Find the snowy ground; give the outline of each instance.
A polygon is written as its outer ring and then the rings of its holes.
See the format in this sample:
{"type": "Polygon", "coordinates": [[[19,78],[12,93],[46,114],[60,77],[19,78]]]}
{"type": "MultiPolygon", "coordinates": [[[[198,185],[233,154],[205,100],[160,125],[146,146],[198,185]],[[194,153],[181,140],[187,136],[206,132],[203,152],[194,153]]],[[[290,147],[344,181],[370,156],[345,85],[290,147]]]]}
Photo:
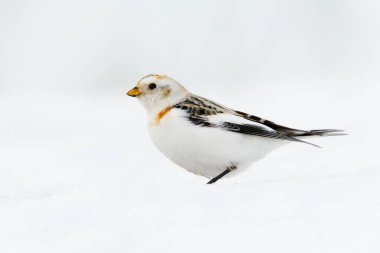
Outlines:
{"type": "Polygon", "coordinates": [[[228,88],[197,90],[205,95],[232,107],[256,114],[290,126],[304,128],[342,128],[350,132],[350,136],[315,139],[315,143],[325,147],[320,149],[300,144],[292,144],[274,152],[242,174],[221,181],[214,185],[206,185],[206,179],[192,175],[172,164],[153,147],[146,132],[144,111],[134,99],[124,96],[124,89],[106,93],[93,93],[70,95],[4,95],[0,97],[0,252],[8,253],[19,252],[113,252],[338,252],[380,252],[380,169],[378,141],[379,120],[377,95],[379,90],[376,86],[360,87],[330,91],[328,85],[312,90],[299,88],[291,91],[284,85],[239,92],[232,97],[228,88]]]}

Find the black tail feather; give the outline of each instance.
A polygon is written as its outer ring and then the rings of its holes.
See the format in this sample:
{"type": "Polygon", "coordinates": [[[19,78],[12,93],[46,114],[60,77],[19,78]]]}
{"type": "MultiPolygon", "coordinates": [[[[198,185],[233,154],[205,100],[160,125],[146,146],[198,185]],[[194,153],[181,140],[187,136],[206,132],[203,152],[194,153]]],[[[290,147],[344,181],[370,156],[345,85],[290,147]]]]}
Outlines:
{"type": "Polygon", "coordinates": [[[348,135],[343,131],[345,130],[331,129],[320,129],[307,131],[303,130],[286,127],[265,119],[239,111],[235,111],[236,114],[248,120],[262,124],[263,124],[273,129],[278,132],[290,137],[314,136],[331,136],[348,135]]]}
{"type": "Polygon", "coordinates": [[[334,136],[347,135],[347,133],[344,133],[344,130],[332,129],[318,129],[316,130],[304,131],[303,133],[299,133],[298,131],[293,134],[290,135],[292,136],[296,136],[300,137],[305,136],[334,136]]]}
{"type": "Polygon", "coordinates": [[[290,131],[289,132],[290,128],[287,128],[287,134],[292,138],[297,141],[312,145],[319,148],[321,147],[317,145],[294,137],[298,137],[317,136],[337,136],[346,135],[348,134],[344,133],[344,130],[332,129],[321,129],[306,131],[301,130],[295,129],[295,131],[290,131]]]}

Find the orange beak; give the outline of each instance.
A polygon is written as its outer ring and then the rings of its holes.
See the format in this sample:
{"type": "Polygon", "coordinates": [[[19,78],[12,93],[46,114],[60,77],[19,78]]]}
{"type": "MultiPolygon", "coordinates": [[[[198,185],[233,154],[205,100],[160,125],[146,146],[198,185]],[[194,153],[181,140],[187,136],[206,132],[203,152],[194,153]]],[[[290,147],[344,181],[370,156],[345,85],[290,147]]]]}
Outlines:
{"type": "Polygon", "coordinates": [[[127,94],[128,95],[132,97],[136,97],[140,95],[141,93],[138,88],[139,87],[134,87],[134,88],[128,91],[127,94]]]}

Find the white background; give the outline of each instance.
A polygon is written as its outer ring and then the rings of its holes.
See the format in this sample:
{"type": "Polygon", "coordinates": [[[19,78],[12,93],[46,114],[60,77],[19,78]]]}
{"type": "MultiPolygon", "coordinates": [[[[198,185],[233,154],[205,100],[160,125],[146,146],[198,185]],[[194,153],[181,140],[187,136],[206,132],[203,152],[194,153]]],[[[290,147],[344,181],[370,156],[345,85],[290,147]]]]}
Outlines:
{"type": "Polygon", "coordinates": [[[379,252],[380,216],[379,108],[380,78],[380,5],[378,1],[363,0],[205,1],[12,1],[0,0],[0,252],[255,252],[379,252]],[[289,145],[272,153],[243,173],[209,186],[206,179],[192,175],[174,165],[156,150],[150,142],[145,126],[145,113],[138,101],[124,95],[143,76],[150,73],[158,73],[172,76],[192,91],[231,107],[297,128],[340,128],[348,131],[349,136],[324,138],[312,140],[324,148],[318,149],[300,144],[289,145]]]}

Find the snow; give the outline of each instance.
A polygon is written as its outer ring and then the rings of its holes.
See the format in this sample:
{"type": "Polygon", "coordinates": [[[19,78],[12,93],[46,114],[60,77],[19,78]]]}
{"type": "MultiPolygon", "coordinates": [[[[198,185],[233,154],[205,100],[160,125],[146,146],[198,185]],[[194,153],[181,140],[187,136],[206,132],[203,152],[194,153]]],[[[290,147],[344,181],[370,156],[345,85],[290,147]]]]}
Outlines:
{"type": "Polygon", "coordinates": [[[156,150],[149,139],[145,125],[145,112],[136,100],[124,95],[125,90],[77,94],[2,95],[0,102],[2,123],[0,127],[0,252],[232,252],[378,252],[380,248],[378,237],[380,230],[380,165],[377,146],[379,121],[371,115],[379,103],[375,100],[378,89],[375,85],[367,85],[365,92],[357,86],[339,97],[339,89],[312,91],[295,84],[294,93],[284,96],[291,84],[283,84],[276,87],[252,88],[250,92],[231,95],[227,86],[216,90],[203,88],[196,91],[227,105],[263,116],[278,122],[304,128],[336,127],[346,129],[349,136],[313,139],[322,149],[296,143],[277,150],[242,174],[222,180],[214,185],[206,185],[207,179],[193,175],[171,163],[156,150]],[[250,94],[259,94],[254,101],[250,94]],[[272,103],[266,102],[270,96],[272,103]]]}

